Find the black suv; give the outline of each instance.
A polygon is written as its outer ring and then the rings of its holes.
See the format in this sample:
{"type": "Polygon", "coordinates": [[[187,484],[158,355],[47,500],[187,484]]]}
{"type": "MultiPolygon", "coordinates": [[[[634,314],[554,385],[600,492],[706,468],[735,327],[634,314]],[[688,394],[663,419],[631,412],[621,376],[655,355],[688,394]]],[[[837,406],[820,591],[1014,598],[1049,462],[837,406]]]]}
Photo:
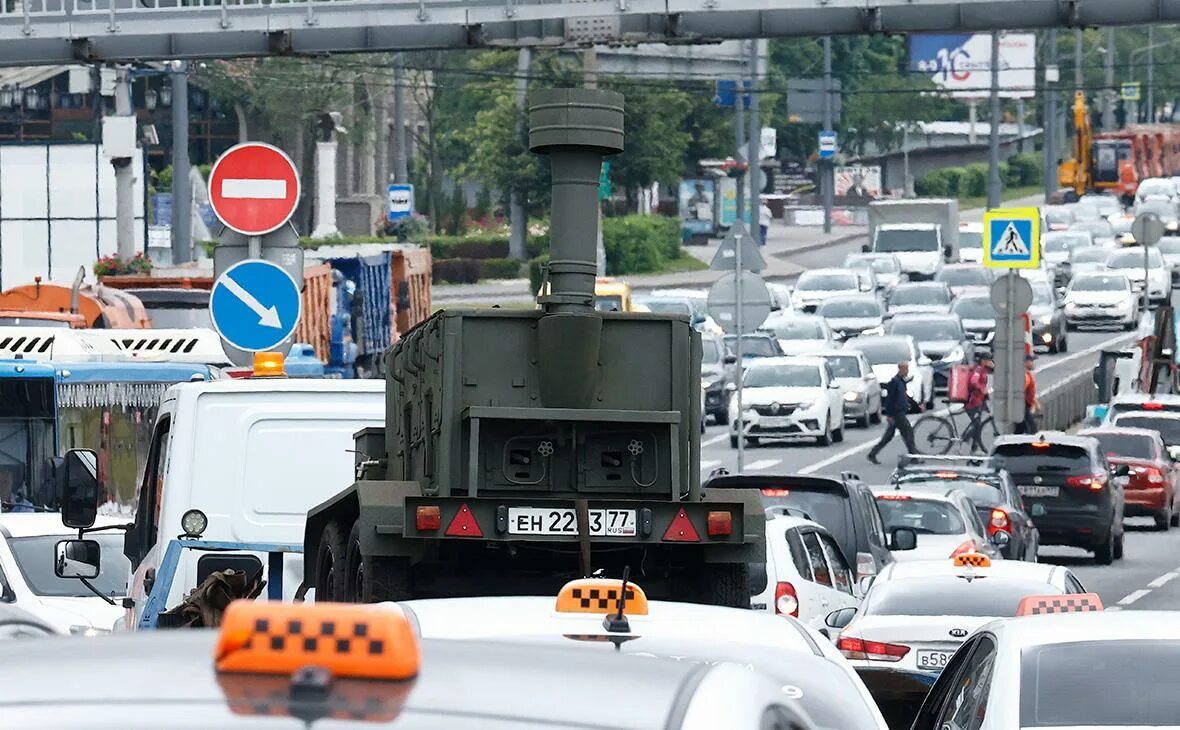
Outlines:
{"type": "MultiPolygon", "coordinates": [[[[903,455],[891,478],[891,484],[907,490],[927,490],[940,493],[952,488],[963,492],[974,505],[987,530],[989,539],[1001,552],[1006,559],[1036,561],[1040,538],[1038,530],[1009,472],[997,464],[994,458],[983,456],[937,456],[903,455]]],[[[1045,507],[1038,505],[1037,513],[1043,513],[1045,507]]]]}
{"type": "Polygon", "coordinates": [[[1030,507],[1042,544],[1068,545],[1094,551],[1097,564],[1107,565],[1123,556],[1124,483],[1129,471],[1125,464],[1113,468],[1108,462],[1097,439],[1054,432],[1045,432],[1035,435],[998,436],[991,452],[1011,475],[1025,504],[1030,507]]]}
{"type": "Polygon", "coordinates": [[[783,475],[722,475],[709,480],[704,486],[705,491],[712,487],[755,487],[760,489],[764,507],[789,507],[796,514],[803,515],[827,528],[840,546],[849,565],[855,565],[858,579],[874,575],[894,560],[890,550],[912,550],[916,544],[916,533],[908,528],[895,528],[887,533],[871,490],[854,474],[845,471],[839,478],[783,475]]]}

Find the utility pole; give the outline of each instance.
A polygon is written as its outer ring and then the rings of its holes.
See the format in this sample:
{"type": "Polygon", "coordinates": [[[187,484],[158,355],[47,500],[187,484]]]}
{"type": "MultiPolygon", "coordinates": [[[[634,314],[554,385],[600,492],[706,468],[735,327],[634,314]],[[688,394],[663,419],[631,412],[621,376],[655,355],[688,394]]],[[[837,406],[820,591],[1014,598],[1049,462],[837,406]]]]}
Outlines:
{"type": "MultiPolygon", "coordinates": [[[[829,132],[833,131],[834,123],[833,118],[832,85],[832,58],[831,37],[826,35],[823,39],[823,99],[824,131],[829,132]]],[[[832,225],[832,212],[834,201],[834,159],[820,160],[821,187],[824,211],[824,233],[831,233],[832,225]]]]}
{"type": "Polygon", "coordinates": [[[994,209],[999,207],[1001,203],[1001,183],[999,171],[999,130],[1001,111],[999,92],[999,46],[1000,34],[997,30],[991,33],[991,54],[990,71],[991,77],[990,100],[989,165],[989,173],[987,199],[989,209],[994,209]]]}
{"type": "MultiPolygon", "coordinates": [[[[115,168],[116,188],[116,229],[117,255],[122,259],[129,259],[135,255],[134,204],[134,171],[132,167],[133,157],[112,159],[115,168]]],[[[131,99],[130,76],[130,66],[122,65],[116,69],[115,105],[115,116],[133,116],[131,99]]]]}
{"type": "Polygon", "coordinates": [[[1056,189],[1057,129],[1057,92],[1056,83],[1058,76],[1057,61],[1057,29],[1050,29],[1048,33],[1046,61],[1045,88],[1045,108],[1043,126],[1043,177],[1046,203],[1048,203],[1056,189]]]}
{"type": "Polygon", "coordinates": [[[188,78],[188,64],[184,61],[172,61],[170,78],[172,93],[171,119],[173,132],[172,149],[172,199],[171,248],[173,265],[194,260],[192,245],[192,207],[190,178],[189,141],[188,78]]]}
{"type": "Polygon", "coordinates": [[[1082,28],[1075,28],[1074,72],[1075,90],[1083,90],[1084,86],[1083,64],[1084,48],[1084,32],[1082,28]]]}
{"type": "Polygon", "coordinates": [[[1104,131],[1114,131],[1115,126],[1114,103],[1115,92],[1114,87],[1114,46],[1115,36],[1113,27],[1108,27],[1106,34],[1106,50],[1104,62],[1105,72],[1102,126],[1104,131]]]}
{"type": "Polygon", "coordinates": [[[394,77],[394,97],[393,101],[394,111],[393,131],[394,153],[394,182],[402,184],[408,183],[407,157],[405,127],[405,103],[404,99],[405,71],[403,55],[399,53],[395,56],[394,77]]]}
{"type": "Polygon", "coordinates": [[[1147,117],[1147,123],[1155,123],[1154,90],[1154,25],[1148,25],[1147,50],[1146,95],[1147,117]]]}
{"type": "MultiPolygon", "coordinates": [[[[753,38],[750,42],[750,53],[749,60],[751,83],[750,112],[748,117],[747,150],[749,165],[746,176],[749,184],[749,230],[756,240],[758,239],[760,206],[758,179],[760,175],[761,139],[760,95],[758,90],[760,74],[760,41],[753,38]]],[[[766,242],[758,240],[759,244],[766,242]]]]}
{"type": "MultiPolygon", "coordinates": [[[[742,149],[746,148],[745,101],[745,82],[743,78],[737,85],[735,96],[735,138],[737,153],[739,160],[745,153],[742,149]]],[[[744,176],[738,178],[736,188],[736,221],[745,221],[745,209],[746,187],[744,176]]]]}
{"type": "MultiPolygon", "coordinates": [[[[596,48],[593,44],[584,49],[583,57],[584,89],[598,89],[598,66],[596,48]]],[[[606,275],[605,255],[602,228],[602,221],[601,202],[599,202],[597,220],[597,272],[600,277],[606,275]]]]}
{"type": "MultiPolygon", "coordinates": [[[[527,256],[527,217],[521,190],[515,189],[510,192],[510,236],[509,257],[518,260],[524,260],[527,256]]],[[[523,46],[518,52],[516,84],[516,97],[517,121],[516,136],[522,144],[522,149],[527,149],[525,108],[528,88],[528,77],[531,61],[531,49],[523,46]]]]}

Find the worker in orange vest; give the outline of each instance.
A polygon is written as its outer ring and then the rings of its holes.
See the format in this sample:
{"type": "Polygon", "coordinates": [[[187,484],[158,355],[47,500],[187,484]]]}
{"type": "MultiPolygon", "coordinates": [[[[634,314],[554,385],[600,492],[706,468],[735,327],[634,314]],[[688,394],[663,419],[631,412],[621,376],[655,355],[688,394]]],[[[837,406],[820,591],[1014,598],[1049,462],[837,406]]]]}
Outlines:
{"type": "Polygon", "coordinates": [[[1027,354],[1025,358],[1025,377],[1024,398],[1025,406],[1022,420],[1014,424],[1014,434],[1032,434],[1037,432],[1038,426],[1036,416],[1040,411],[1040,406],[1037,396],[1037,391],[1035,375],[1035,355],[1027,354]]]}

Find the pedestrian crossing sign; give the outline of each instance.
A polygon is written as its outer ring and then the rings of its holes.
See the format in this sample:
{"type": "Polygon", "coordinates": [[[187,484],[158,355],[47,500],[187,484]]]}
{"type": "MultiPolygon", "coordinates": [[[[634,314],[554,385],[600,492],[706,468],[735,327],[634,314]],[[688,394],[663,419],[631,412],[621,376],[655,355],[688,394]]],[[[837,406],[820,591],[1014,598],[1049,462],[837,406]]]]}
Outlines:
{"type": "Polygon", "coordinates": [[[1040,267],[1039,210],[1033,206],[1028,208],[997,209],[984,213],[984,227],[985,237],[983,249],[983,263],[988,268],[1036,268],[1040,267]]]}

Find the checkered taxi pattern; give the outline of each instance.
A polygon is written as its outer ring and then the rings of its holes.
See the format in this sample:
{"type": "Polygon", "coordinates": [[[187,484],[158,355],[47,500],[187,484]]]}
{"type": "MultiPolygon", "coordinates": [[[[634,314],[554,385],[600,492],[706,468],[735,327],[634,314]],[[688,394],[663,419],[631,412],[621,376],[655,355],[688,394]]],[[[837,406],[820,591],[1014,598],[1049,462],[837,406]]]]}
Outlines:
{"type": "Polygon", "coordinates": [[[1018,607],[1017,616],[1038,615],[1044,615],[1081,612],[1094,612],[1104,610],[1100,599],[1095,593],[1046,596],[1030,596],[1023,599],[1018,607]]]}

